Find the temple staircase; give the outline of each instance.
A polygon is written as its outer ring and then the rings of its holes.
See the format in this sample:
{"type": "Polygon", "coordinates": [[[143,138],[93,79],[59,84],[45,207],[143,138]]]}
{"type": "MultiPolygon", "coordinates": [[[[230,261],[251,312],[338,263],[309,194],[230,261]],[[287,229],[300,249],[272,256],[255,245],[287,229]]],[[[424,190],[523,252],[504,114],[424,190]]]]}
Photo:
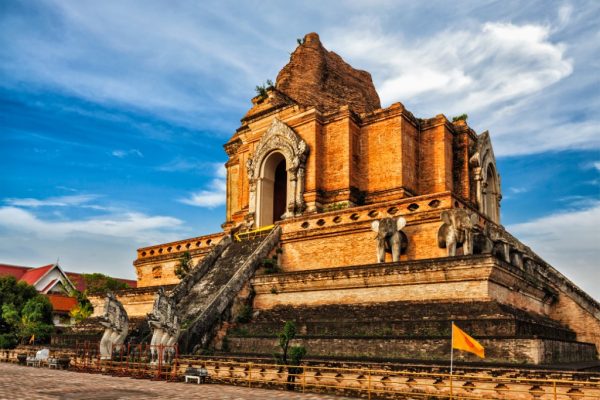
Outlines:
{"type": "Polygon", "coordinates": [[[182,280],[173,290],[171,296],[177,304],[182,328],[179,344],[180,352],[190,353],[208,344],[218,327],[224,312],[230,308],[234,300],[242,288],[253,275],[256,269],[275,247],[279,241],[281,229],[278,225],[267,230],[263,230],[250,234],[241,234],[233,236],[225,236],[191,273],[182,280]]]}

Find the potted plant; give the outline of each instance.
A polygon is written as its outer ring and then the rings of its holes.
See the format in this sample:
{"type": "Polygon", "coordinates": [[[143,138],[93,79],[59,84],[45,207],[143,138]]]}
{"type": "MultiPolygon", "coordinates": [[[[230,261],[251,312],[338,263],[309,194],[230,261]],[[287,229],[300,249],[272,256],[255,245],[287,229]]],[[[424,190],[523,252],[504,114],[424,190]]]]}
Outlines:
{"type": "Polygon", "coordinates": [[[58,358],[58,365],[60,369],[68,369],[71,360],[70,357],[64,355],[59,357],[58,358]]]}
{"type": "Polygon", "coordinates": [[[17,356],[18,363],[21,365],[26,365],[27,353],[18,353],[17,356]]]}

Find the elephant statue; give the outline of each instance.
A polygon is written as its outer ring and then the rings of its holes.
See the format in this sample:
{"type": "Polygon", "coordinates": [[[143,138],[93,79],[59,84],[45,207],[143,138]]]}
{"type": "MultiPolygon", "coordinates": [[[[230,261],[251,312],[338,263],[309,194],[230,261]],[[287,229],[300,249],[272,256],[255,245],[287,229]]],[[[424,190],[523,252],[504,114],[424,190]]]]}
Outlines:
{"type": "Polygon", "coordinates": [[[395,262],[399,261],[401,252],[406,249],[408,242],[405,234],[401,230],[406,226],[406,220],[402,217],[397,218],[385,218],[373,222],[371,226],[372,230],[377,233],[377,260],[379,264],[385,262],[385,254],[391,252],[393,261],[395,262]]]}
{"type": "Polygon", "coordinates": [[[441,212],[441,218],[444,222],[438,232],[438,244],[440,248],[447,248],[447,256],[456,256],[457,247],[462,246],[463,250],[463,255],[469,255],[473,254],[473,231],[478,222],[478,218],[476,214],[465,209],[453,209],[441,212]]]}

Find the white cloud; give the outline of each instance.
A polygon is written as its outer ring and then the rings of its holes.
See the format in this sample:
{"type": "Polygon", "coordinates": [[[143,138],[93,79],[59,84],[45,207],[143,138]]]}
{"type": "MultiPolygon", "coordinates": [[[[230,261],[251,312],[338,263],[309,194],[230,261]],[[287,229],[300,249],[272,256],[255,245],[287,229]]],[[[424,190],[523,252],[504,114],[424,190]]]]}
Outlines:
{"type": "Polygon", "coordinates": [[[509,187],[509,192],[514,194],[518,194],[525,193],[529,191],[529,188],[521,187],[511,187],[510,189],[509,187]]]}
{"type": "Polygon", "coordinates": [[[600,33],[592,27],[594,18],[586,7],[575,9],[568,4],[556,9],[555,21],[542,20],[525,23],[500,21],[476,22],[469,18],[460,25],[450,24],[443,30],[426,37],[410,37],[401,31],[384,28],[384,18],[380,16],[359,19],[342,28],[332,28],[325,46],[338,52],[354,66],[371,72],[384,107],[395,101],[403,102],[417,117],[426,118],[442,113],[450,117],[467,112],[470,125],[479,132],[490,129],[496,156],[510,156],[571,149],[600,149],[600,118],[595,111],[600,105],[600,98],[595,90],[600,83],[594,59],[600,48],[600,33]]]}
{"type": "Polygon", "coordinates": [[[573,6],[570,4],[562,4],[558,11],[558,25],[557,29],[561,29],[568,25],[571,20],[571,19],[573,12],[573,6]]]}
{"type": "Polygon", "coordinates": [[[215,178],[210,183],[208,188],[192,193],[186,198],[179,199],[179,202],[189,205],[207,208],[213,208],[219,206],[224,205],[226,201],[226,168],[221,164],[217,164],[215,170],[215,178]]]}
{"type": "Polygon", "coordinates": [[[256,56],[256,48],[244,44],[250,38],[260,38],[261,44],[281,45],[269,35],[265,35],[256,23],[249,23],[247,16],[235,18],[226,6],[198,4],[180,4],[169,7],[166,13],[164,3],[153,1],[105,4],[93,3],[75,3],[47,0],[32,6],[35,11],[28,15],[12,13],[3,18],[4,54],[3,63],[0,67],[11,79],[5,80],[0,85],[12,85],[31,84],[76,96],[100,104],[107,104],[151,112],[167,120],[198,127],[220,122],[224,110],[246,103],[252,94],[251,87],[268,61],[256,56]],[[225,25],[233,29],[214,29],[225,25]]]}
{"type": "Polygon", "coordinates": [[[30,210],[14,207],[0,207],[0,253],[4,262],[37,266],[53,261],[60,256],[61,263],[67,270],[79,272],[102,272],[121,277],[135,278],[131,263],[135,258],[136,249],[143,246],[179,239],[188,233],[181,220],[172,217],[148,215],[136,212],[127,212],[80,219],[68,219],[61,215],[61,219],[50,219],[40,217],[30,210]]]}
{"type": "Polygon", "coordinates": [[[584,209],[567,211],[547,216],[523,223],[512,225],[507,229],[529,246],[538,254],[557,269],[571,279],[586,292],[600,301],[600,288],[598,284],[600,280],[600,271],[598,267],[600,235],[600,201],[595,200],[592,205],[584,209]]]}
{"type": "Polygon", "coordinates": [[[8,198],[4,199],[5,203],[12,206],[23,207],[30,207],[34,208],[41,207],[64,207],[81,206],[98,198],[99,195],[89,194],[87,195],[76,195],[53,197],[45,199],[25,198],[8,198]]]}
{"type": "Polygon", "coordinates": [[[131,149],[129,150],[113,150],[111,153],[112,156],[119,158],[123,158],[127,156],[132,155],[140,157],[144,157],[143,156],[142,152],[137,149],[131,149]]]}
{"type": "Polygon", "coordinates": [[[182,225],[182,221],[173,217],[157,216],[150,216],[140,213],[133,212],[105,215],[78,220],[62,220],[52,221],[39,218],[32,212],[16,207],[0,207],[0,226],[16,232],[31,234],[41,238],[51,236],[57,238],[67,238],[74,235],[82,234],[101,235],[115,237],[130,237],[143,242],[152,239],[161,240],[152,236],[157,229],[168,228],[178,228],[182,225]]]}
{"type": "Polygon", "coordinates": [[[223,166],[224,163],[219,163],[203,161],[198,159],[185,159],[178,157],[156,168],[158,171],[169,172],[180,172],[195,171],[201,174],[206,174],[207,170],[212,176],[216,173],[218,177],[226,178],[226,170],[223,166]]]}
{"type": "Polygon", "coordinates": [[[497,103],[519,98],[536,92],[571,74],[573,62],[564,56],[564,45],[549,41],[550,30],[549,26],[529,24],[522,25],[489,22],[470,29],[453,29],[444,31],[423,40],[409,42],[403,41],[401,36],[374,31],[359,30],[339,32],[330,46],[370,69],[376,71],[375,78],[384,105],[409,99],[415,104],[432,103],[450,113],[459,113],[481,109],[497,103]]]}

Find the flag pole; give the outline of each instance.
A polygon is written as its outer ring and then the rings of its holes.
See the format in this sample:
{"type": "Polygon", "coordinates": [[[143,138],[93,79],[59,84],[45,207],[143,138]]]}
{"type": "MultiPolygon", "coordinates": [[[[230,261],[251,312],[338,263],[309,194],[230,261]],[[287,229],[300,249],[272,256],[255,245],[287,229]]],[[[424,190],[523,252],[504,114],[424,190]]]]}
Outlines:
{"type": "Polygon", "coordinates": [[[451,351],[450,378],[450,399],[454,398],[453,397],[453,384],[452,380],[453,368],[453,336],[454,328],[453,330],[454,323],[455,322],[451,321],[451,351]]]}
{"type": "Polygon", "coordinates": [[[452,320],[451,323],[451,358],[450,371],[450,375],[452,375],[453,369],[453,330],[454,332],[453,326],[454,324],[452,320]]]}

